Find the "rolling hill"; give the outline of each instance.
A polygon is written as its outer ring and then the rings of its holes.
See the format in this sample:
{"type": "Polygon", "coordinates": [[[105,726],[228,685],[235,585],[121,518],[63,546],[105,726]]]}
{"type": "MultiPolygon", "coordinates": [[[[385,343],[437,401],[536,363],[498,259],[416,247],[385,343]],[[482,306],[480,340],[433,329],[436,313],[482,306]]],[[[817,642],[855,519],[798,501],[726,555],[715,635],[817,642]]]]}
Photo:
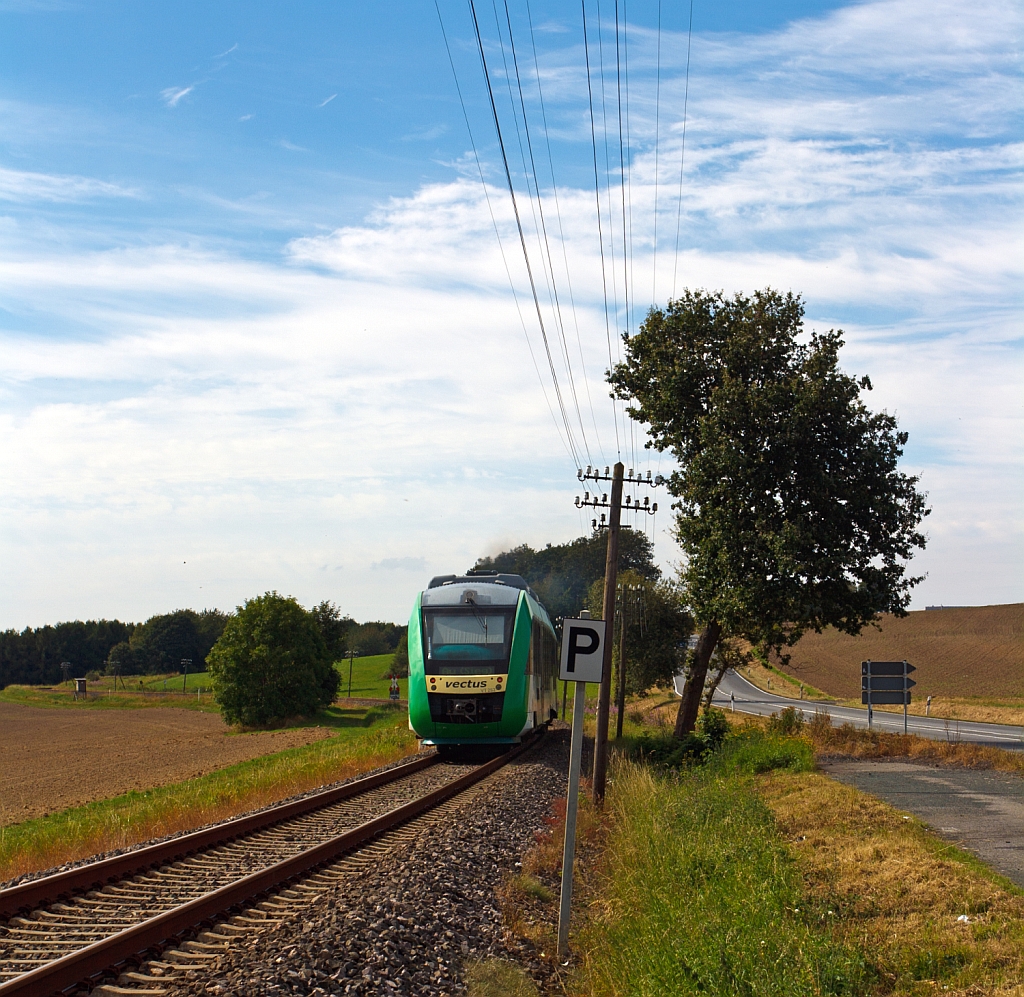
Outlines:
{"type": "Polygon", "coordinates": [[[1024,603],[1015,604],[916,611],[903,618],[882,616],[879,629],[867,626],[858,638],[829,629],[820,634],[808,633],[791,651],[791,661],[784,671],[837,698],[860,698],[861,660],[906,660],[916,666],[914,700],[928,696],[1007,698],[1024,697],[1024,603]]]}

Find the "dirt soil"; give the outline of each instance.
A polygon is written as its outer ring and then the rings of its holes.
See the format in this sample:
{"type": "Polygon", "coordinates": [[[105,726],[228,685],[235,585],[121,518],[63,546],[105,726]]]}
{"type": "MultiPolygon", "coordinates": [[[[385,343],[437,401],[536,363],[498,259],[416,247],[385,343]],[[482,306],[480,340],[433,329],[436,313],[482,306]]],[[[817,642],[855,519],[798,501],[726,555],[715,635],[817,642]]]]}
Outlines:
{"type": "Polygon", "coordinates": [[[867,625],[858,638],[829,629],[820,634],[808,633],[790,650],[791,663],[784,671],[836,698],[860,700],[861,660],[869,659],[882,661],[906,659],[916,667],[914,699],[923,701],[928,694],[950,698],[978,697],[996,699],[1024,697],[1024,604],[1015,604],[916,611],[903,618],[882,616],[879,630],[867,625]]]}
{"type": "Polygon", "coordinates": [[[188,779],[242,761],[331,737],[330,729],[316,727],[231,735],[219,715],[171,708],[69,711],[0,703],[0,827],[126,792],[147,789],[188,779]]]}

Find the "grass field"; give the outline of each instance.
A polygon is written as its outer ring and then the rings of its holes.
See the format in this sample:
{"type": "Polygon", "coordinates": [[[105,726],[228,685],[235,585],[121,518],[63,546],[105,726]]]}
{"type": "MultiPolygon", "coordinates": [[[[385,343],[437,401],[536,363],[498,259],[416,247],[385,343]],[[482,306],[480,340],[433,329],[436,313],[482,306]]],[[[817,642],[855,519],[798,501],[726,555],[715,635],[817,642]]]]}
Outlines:
{"type": "Polygon", "coordinates": [[[321,726],[335,729],[335,735],[315,743],[252,759],[186,781],[144,791],[135,791],[39,818],[0,828],[0,880],[181,830],[192,829],[376,767],[417,751],[417,743],[407,728],[405,712],[400,708],[385,705],[354,710],[335,705],[313,719],[321,726]]]}
{"type": "MultiPolygon", "coordinates": [[[[357,657],[352,660],[352,679],[351,694],[352,698],[364,698],[387,699],[390,680],[383,677],[391,665],[394,655],[388,654],[371,656],[357,657]]],[[[349,658],[335,663],[335,667],[339,672],[342,678],[338,696],[345,699],[349,693],[349,658]]],[[[400,679],[400,699],[407,700],[408,694],[408,679],[400,679]]]]}
{"type": "Polygon", "coordinates": [[[879,630],[867,626],[859,637],[851,637],[830,629],[821,634],[807,633],[791,651],[791,663],[784,671],[838,699],[860,699],[861,660],[907,660],[916,667],[914,699],[923,702],[929,694],[953,701],[981,700],[1005,708],[1024,707],[1024,604],[1001,605],[913,612],[904,618],[882,617],[879,630]]]}
{"type": "MultiPolygon", "coordinates": [[[[206,672],[190,672],[184,679],[186,692],[182,695],[183,677],[179,672],[166,675],[128,676],[114,688],[114,679],[108,675],[89,682],[87,699],[74,700],[72,684],[62,683],[51,686],[10,685],[0,691],[0,701],[34,706],[106,709],[129,709],[164,706],[219,712],[212,694],[212,677],[206,672]]],[[[393,654],[375,655],[353,659],[351,694],[353,698],[388,699],[389,679],[380,679],[391,665],[393,654]]],[[[348,697],[349,661],[345,660],[334,664],[342,679],[338,697],[348,697]]],[[[400,679],[401,699],[407,699],[408,679],[400,679]]]]}

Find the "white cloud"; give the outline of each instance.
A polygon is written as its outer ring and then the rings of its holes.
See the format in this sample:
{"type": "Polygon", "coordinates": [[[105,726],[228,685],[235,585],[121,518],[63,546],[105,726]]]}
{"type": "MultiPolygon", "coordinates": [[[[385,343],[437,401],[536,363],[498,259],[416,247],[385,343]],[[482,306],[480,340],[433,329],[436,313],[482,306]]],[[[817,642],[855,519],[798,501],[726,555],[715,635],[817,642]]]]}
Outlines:
{"type": "Polygon", "coordinates": [[[317,107],[322,108],[335,99],[339,95],[336,93],[331,95],[321,102],[317,107]]]}
{"type": "MultiPolygon", "coordinates": [[[[464,570],[496,543],[563,541],[587,529],[571,505],[576,483],[523,340],[524,321],[541,371],[547,371],[506,192],[460,178],[391,200],[362,224],[292,240],[279,261],[252,262],[200,242],[101,252],[43,248],[0,256],[0,291],[10,312],[0,384],[0,432],[5,440],[3,485],[4,563],[17,565],[0,583],[6,625],[116,612],[136,619],[178,604],[230,606],[267,587],[293,593],[306,603],[332,598],[358,617],[404,618],[415,588],[436,573],[464,570]],[[492,227],[492,209],[520,297],[516,306],[492,227]],[[40,312],[49,318],[49,337],[16,323],[40,312]]],[[[859,4],[764,37],[695,38],[677,285],[750,289],[768,284],[805,293],[810,325],[847,329],[846,366],[876,383],[868,403],[894,411],[911,435],[906,468],[921,475],[933,507],[919,604],[1019,600],[1024,536],[1020,513],[1021,420],[1021,137],[1006,121],[1018,10],[986,2],[964,17],[958,8],[890,1],[859,4]]],[[[577,390],[596,462],[611,461],[615,434],[602,373],[608,359],[592,190],[565,188],[558,203],[576,310],[573,318],[560,250],[553,259],[577,390]],[[603,446],[598,452],[587,401],[588,389],[603,446]],[[587,379],[579,378],[578,349],[585,354],[587,379]]],[[[641,75],[650,40],[631,40],[638,157],[630,190],[638,315],[652,296],[654,205],[653,106],[641,75]]],[[[681,80],[665,74],[658,196],[657,297],[664,298],[673,284],[681,80]]],[[[570,135],[579,123],[579,51],[567,49],[541,66],[559,84],[548,110],[570,135]]],[[[572,410],[556,316],[545,291],[532,210],[521,204],[555,363],[572,410]]],[[[664,514],[658,522],[661,561],[675,560],[664,514]]],[[[621,303],[621,257],[611,255],[609,275],[621,303]]],[[[551,195],[543,203],[550,233],[559,224],[551,195]]]]}

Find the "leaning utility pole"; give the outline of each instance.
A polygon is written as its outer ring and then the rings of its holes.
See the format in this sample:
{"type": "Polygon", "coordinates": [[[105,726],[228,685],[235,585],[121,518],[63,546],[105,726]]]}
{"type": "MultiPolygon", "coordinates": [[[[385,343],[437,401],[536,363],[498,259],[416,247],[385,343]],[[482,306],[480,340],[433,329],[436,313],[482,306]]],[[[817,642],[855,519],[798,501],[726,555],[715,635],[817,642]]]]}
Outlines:
{"type": "MultiPolygon", "coordinates": [[[[603,673],[600,687],[594,749],[593,784],[593,798],[596,805],[604,800],[607,769],[607,747],[611,692],[612,652],[618,561],[619,531],[623,506],[622,495],[624,480],[634,484],[660,485],[665,481],[660,475],[652,481],[649,470],[646,479],[639,475],[634,478],[632,468],[627,478],[623,463],[617,462],[609,475],[609,468],[605,467],[603,476],[598,468],[588,467],[586,472],[578,471],[579,481],[612,481],[611,502],[607,494],[590,496],[588,491],[582,500],[577,496],[575,504],[579,508],[588,507],[608,509],[607,517],[602,511],[599,527],[597,519],[593,521],[594,529],[608,528],[608,537],[604,585],[603,618],[606,624],[608,638],[603,649],[603,673]]],[[[625,505],[626,511],[657,513],[657,503],[650,504],[647,497],[642,505],[628,496],[625,505]]]]}

